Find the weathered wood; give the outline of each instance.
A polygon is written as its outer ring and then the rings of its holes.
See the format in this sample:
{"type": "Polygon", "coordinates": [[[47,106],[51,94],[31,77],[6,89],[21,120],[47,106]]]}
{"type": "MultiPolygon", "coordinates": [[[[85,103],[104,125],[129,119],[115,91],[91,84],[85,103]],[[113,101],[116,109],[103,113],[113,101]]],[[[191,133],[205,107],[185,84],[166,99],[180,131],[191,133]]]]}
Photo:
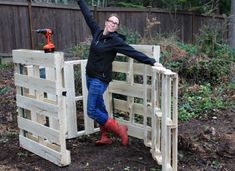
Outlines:
{"type": "Polygon", "coordinates": [[[52,81],[39,78],[32,77],[25,75],[15,73],[14,78],[15,76],[15,85],[20,87],[24,87],[30,89],[38,90],[54,94],[56,94],[56,88],[55,90],[56,85],[55,81],[52,81]]]}
{"type": "Polygon", "coordinates": [[[30,98],[20,95],[17,94],[16,96],[16,100],[17,106],[22,108],[30,110],[35,110],[33,111],[42,113],[47,116],[58,117],[58,113],[57,115],[58,110],[59,110],[57,105],[43,102],[36,99],[30,98]]]}
{"type": "MultiPolygon", "coordinates": [[[[137,103],[133,103],[133,113],[139,114],[142,115],[147,114],[145,115],[150,117],[151,115],[151,108],[152,110],[151,106],[147,106],[147,111],[148,112],[144,113],[144,105],[142,104],[137,103]]],[[[115,99],[113,99],[115,106],[114,105],[115,109],[120,110],[126,112],[128,112],[129,111],[127,101],[118,99],[113,98],[115,99]]]]}
{"type": "Polygon", "coordinates": [[[18,123],[21,133],[19,137],[21,146],[26,149],[62,167],[71,163],[70,152],[66,148],[66,144],[65,135],[67,131],[66,116],[66,109],[65,98],[63,95],[65,91],[63,85],[63,81],[64,77],[63,73],[64,63],[63,53],[54,53],[46,54],[42,51],[24,50],[13,50],[13,60],[16,66],[21,67],[16,69],[15,76],[17,91],[16,99],[18,108],[22,111],[27,110],[27,115],[23,114],[18,115],[18,123]],[[40,72],[39,68],[45,68],[45,74],[46,78],[40,78],[40,72]]]}
{"type": "MultiPolygon", "coordinates": [[[[15,59],[16,70],[15,74],[17,89],[17,104],[20,109],[25,109],[32,112],[24,114],[23,110],[19,110],[18,124],[21,131],[20,136],[21,145],[27,149],[61,166],[69,164],[71,159],[69,152],[66,148],[65,139],[92,133],[100,130],[94,127],[94,121],[87,116],[87,93],[85,72],[86,60],[81,60],[64,62],[62,57],[54,58],[55,61],[51,61],[50,67],[46,70],[46,79],[39,78],[39,66],[45,66],[45,64],[36,64],[36,59],[26,55],[25,59],[15,59]],[[82,90],[82,95],[76,96],[74,82],[74,65],[80,65],[81,70],[82,90]],[[77,126],[76,101],[83,101],[84,123],[84,130],[77,131],[77,126]],[[49,126],[44,126],[44,122],[37,118],[41,116],[49,118],[49,126]],[[50,153],[49,157],[44,156],[43,149],[50,153]],[[18,62],[22,62],[25,66],[26,70],[21,68],[18,62]],[[36,84],[46,84],[43,88],[36,84]],[[47,97],[43,94],[47,88],[47,97]],[[56,123],[58,127],[53,126],[56,123]]],[[[151,148],[152,157],[162,166],[162,170],[166,171],[170,170],[177,171],[177,140],[178,132],[177,128],[178,122],[177,102],[178,96],[178,78],[177,74],[163,67],[152,67],[139,63],[135,63],[133,59],[129,59],[128,62],[114,62],[114,72],[126,73],[127,77],[126,81],[113,80],[104,95],[105,102],[107,106],[108,113],[112,118],[114,110],[129,113],[129,120],[125,120],[120,117],[115,117],[120,124],[124,124],[128,126],[128,135],[144,140],[145,145],[151,148]],[[143,83],[134,83],[134,75],[141,75],[143,78],[143,83]],[[126,100],[117,99],[112,96],[113,93],[126,96],[126,100]],[[147,78],[151,78],[151,86],[147,78]]],[[[141,50],[149,48],[145,53],[152,53],[153,57],[157,60],[160,55],[159,46],[136,46],[137,50],[141,50]]],[[[22,54],[21,49],[19,54],[22,54]]],[[[17,50],[14,55],[17,55],[17,50]]]]}
{"type": "MultiPolygon", "coordinates": [[[[32,3],[32,26],[34,30],[38,26],[46,26],[52,28],[54,32],[52,39],[56,46],[56,50],[64,50],[74,46],[83,41],[86,41],[91,35],[79,8],[77,5],[67,5],[65,6],[49,4],[45,3],[41,4],[32,3]],[[65,34],[61,34],[65,30],[71,30],[65,34]],[[74,17],[74,21],[70,19],[74,17]]],[[[24,2],[10,2],[0,1],[0,8],[1,14],[0,19],[1,23],[0,28],[0,52],[5,53],[11,53],[11,49],[20,49],[24,48],[31,49],[29,22],[28,4],[24,2]]],[[[160,25],[156,25],[152,30],[152,35],[173,33],[176,29],[179,30],[176,34],[182,41],[193,43],[195,36],[199,32],[202,26],[206,24],[215,26],[223,29],[224,23],[227,19],[222,16],[215,16],[211,17],[190,13],[177,12],[173,21],[171,17],[171,12],[152,8],[151,11],[151,17],[156,17],[161,23],[160,25]]],[[[121,23],[130,30],[139,32],[143,36],[144,31],[146,24],[146,15],[149,11],[144,8],[142,9],[120,8],[98,8],[97,14],[99,19],[98,23],[102,27],[107,16],[111,13],[115,12],[119,14],[121,23]]],[[[42,50],[42,45],[45,41],[44,36],[36,33],[32,35],[35,47],[42,50]]],[[[223,36],[226,40],[228,34],[225,33],[223,36]]]]}
{"type": "Polygon", "coordinates": [[[81,64],[81,70],[82,86],[82,93],[84,97],[83,104],[84,117],[85,129],[86,134],[94,133],[95,132],[94,127],[94,121],[90,118],[88,117],[87,112],[87,103],[88,93],[86,83],[86,71],[85,67],[87,62],[85,61],[84,60],[81,64]]]}
{"type": "Polygon", "coordinates": [[[58,152],[48,147],[38,143],[34,141],[24,137],[25,136],[20,135],[19,138],[20,142],[20,146],[36,154],[41,157],[46,159],[60,166],[64,166],[69,164],[71,159],[70,158],[70,152],[67,150],[65,154],[62,154],[65,155],[66,155],[66,158],[62,160],[62,155],[60,152],[58,152]]]}
{"type": "Polygon", "coordinates": [[[59,131],[57,130],[55,130],[49,127],[47,127],[38,123],[34,121],[28,120],[30,119],[25,119],[21,117],[18,117],[18,126],[19,128],[27,131],[28,132],[30,132],[38,136],[48,139],[51,142],[60,144],[59,143],[59,131]]]}
{"type": "MultiPolygon", "coordinates": [[[[143,86],[140,84],[136,84],[136,83],[132,86],[129,84],[123,81],[118,81],[114,80],[116,81],[111,82],[109,86],[109,91],[112,93],[120,94],[134,97],[142,98],[144,97],[143,86]]],[[[150,96],[150,88],[148,85],[147,95],[148,99],[150,96]]]]}
{"type": "MultiPolygon", "coordinates": [[[[64,72],[64,76],[66,79],[64,80],[65,84],[65,89],[67,90],[66,97],[66,107],[67,111],[66,112],[67,116],[66,119],[68,127],[67,126],[68,131],[67,134],[67,138],[73,138],[77,137],[77,124],[76,105],[76,101],[81,99],[76,99],[75,94],[74,69],[74,65],[65,62],[64,72]]],[[[83,99],[82,97],[81,100],[83,99]]]]}
{"type": "Polygon", "coordinates": [[[174,130],[173,128],[172,131],[172,166],[174,170],[175,171],[177,171],[178,165],[177,166],[178,158],[178,75],[176,75],[176,76],[173,80],[173,113],[172,120],[175,126],[174,130]]]}
{"type": "Polygon", "coordinates": [[[14,50],[12,51],[13,57],[13,62],[16,63],[24,64],[29,65],[35,65],[49,67],[55,67],[55,62],[58,61],[54,58],[60,58],[58,57],[62,55],[61,54],[60,52],[52,53],[45,53],[42,51],[34,51],[34,53],[30,53],[32,52],[31,50],[21,49],[19,50],[14,50]]]}
{"type": "MultiPolygon", "coordinates": [[[[45,78],[48,80],[54,81],[55,82],[56,77],[55,73],[55,69],[53,68],[49,68],[47,67],[42,69],[46,70],[45,71],[45,78]]],[[[49,123],[50,127],[55,129],[59,129],[59,124],[58,119],[56,119],[52,117],[50,118],[49,119],[49,123]]],[[[56,100],[56,97],[55,93],[52,93],[52,95],[49,91],[47,94],[47,98],[48,100],[56,102],[57,98],[56,100]]]]}

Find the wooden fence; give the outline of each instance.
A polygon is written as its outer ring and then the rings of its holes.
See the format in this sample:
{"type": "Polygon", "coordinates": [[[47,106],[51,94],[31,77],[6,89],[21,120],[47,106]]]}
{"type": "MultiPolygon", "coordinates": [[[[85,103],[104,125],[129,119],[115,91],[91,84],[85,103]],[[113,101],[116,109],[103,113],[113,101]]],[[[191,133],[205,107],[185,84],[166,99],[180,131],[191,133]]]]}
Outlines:
{"type": "MultiPolygon", "coordinates": [[[[53,28],[54,34],[52,38],[56,46],[56,50],[65,51],[82,41],[86,40],[91,36],[88,28],[77,5],[73,6],[69,5],[66,6],[49,4],[39,4],[33,3],[1,1],[0,6],[0,56],[11,52],[12,49],[26,48],[27,49],[41,49],[43,44],[45,43],[45,39],[43,35],[39,35],[35,32],[31,32],[31,30],[42,28],[53,28]]],[[[192,42],[195,40],[195,36],[199,31],[203,24],[211,24],[215,27],[225,27],[224,30],[228,30],[224,24],[225,19],[222,17],[208,17],[190,13],[181,13],[173,14],[167,11],[152,8],[140,9],[116,8],[98,8],[92,7],[91,9],[100,25],[103,26],[106,18],[109,14],[114,12],[119,14],[121,22],[121,26],[126,26],[129,30],[138,31],[143,36],[144,31],[146,24],[146,17],[152,18],[155,17],[162,24],[152,27],[152,35],[157,34],[166,34],[174,32],[179,36],[179,38],[185,42],[192,42]]]]}

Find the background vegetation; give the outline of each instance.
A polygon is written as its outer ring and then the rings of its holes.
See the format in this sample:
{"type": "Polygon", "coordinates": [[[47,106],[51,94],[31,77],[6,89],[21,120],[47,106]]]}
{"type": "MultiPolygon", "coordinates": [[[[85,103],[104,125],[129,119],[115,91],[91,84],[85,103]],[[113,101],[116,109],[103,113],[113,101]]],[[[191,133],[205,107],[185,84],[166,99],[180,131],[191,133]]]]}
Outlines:
{"type": "MultiPolygon", "coordinates": [[[[87,0],[85,1],[91,5],[103,6],[104,7],[111,6],[122,7],[137,8],[141,8],[145,7],[150,6],[157,8],[161,8],[175,10],[192,11],[197,12],[201,14],[225,14],[229,15],[231,7],[231,0],[156,0],[120,0],[122,1],[116,0],[87,0]]],[[[54,3],[71,4],[76,3],[76,0],[32,0],[33,2],[42,3],[54,3]]]]}
{"type": "MultiPolygon", "coordinates": [[[[177,39],[175,35],[157,35],[143,39],[140,34],[131,31],[124,27],[120,28],[120,33],[124,34],[127,38],[127,43],[138,44],[140,43],[145,44],[153,44],[161,46],[161,56],[160,61],[165,67],[170,69],[179,74],[180,81],[179,86],[179,119],[184,120],[190,120],[194,118],[203,119],[210,117],[217,117],[215,116],[210,116],[213,111],[220,109],[224,109],[228,107],[234,107],[235,78],[234,74],[235,70],[234,64],[235,60],[235,49],[231,48],[223,39],[221,35],[222,30],[213,29],[213,32],[206,24],[201,31],[196,37],[196,44],[186,44],[177,39]]],[[[75,49],[74,53],[83,59],[87,57],[88,52],[83,51],[89,49],[89,44],[80,43],[75,49]]]]}

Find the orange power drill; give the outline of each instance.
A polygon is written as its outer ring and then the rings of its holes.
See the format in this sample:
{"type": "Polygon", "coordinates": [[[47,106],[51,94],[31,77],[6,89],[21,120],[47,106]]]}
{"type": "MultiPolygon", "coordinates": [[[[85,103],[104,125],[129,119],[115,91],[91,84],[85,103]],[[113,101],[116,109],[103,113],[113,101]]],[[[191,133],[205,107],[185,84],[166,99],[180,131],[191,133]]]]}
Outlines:
{"type": "Polygon", "coordinates": [[[44,34],[47,40],[47,44],[43,46],[44,52],[47,53],[53,53],[55,50],[55,45],[52,43],[51,38],[51,37],[53,33],[52,29],[44,28],[46,29],[40,29],[34,30],[38,33],[40,33],[44,34]]]}

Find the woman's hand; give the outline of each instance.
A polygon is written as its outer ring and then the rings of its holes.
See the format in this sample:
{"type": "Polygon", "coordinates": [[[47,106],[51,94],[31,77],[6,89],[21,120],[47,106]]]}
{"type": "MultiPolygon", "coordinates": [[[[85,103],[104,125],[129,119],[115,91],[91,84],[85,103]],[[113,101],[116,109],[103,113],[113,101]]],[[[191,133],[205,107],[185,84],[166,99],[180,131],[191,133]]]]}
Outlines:
{"type": "Polygon", "coordinates": [[[157,62],[156,63],[155,61],[154,66],[159,67],[163,67],[163,65],[161,63],[157,62]]]}

